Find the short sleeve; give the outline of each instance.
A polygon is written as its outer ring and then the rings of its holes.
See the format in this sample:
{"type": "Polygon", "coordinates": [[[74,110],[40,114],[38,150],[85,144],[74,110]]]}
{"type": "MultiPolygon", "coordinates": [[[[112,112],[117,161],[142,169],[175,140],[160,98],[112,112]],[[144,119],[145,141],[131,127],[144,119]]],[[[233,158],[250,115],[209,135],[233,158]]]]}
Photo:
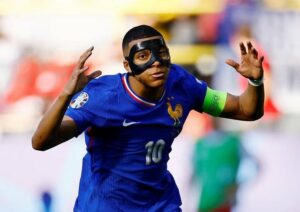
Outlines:
{"type": "Polygon", "coordinates": [[[207,86],[206,82],[203,81],[196,78],[197,77],[192,76],[191,83],[193,86],[193,88],[191,88],[191,91],[194,98],[194,109],[199,112],[203,112],[203,104],[207,88],[207,86]]]}
{"type": "Polygon", "coordinates": [[[88,107],[90,99],[89,93],[88,93],[85,89],[74,96],[70,103],[70,104],[65,114],[66,115],[73,119],[76,124],[78,130],[77,135],[77,136],[81,134],[81,133],[91,125],[91,121],[93,118],[93,116],[88,107]]]}
{"type": "Polygon", "coordinates": [[[203,109],[202,109],[205,96],[207,88],[207,84],[203,81],[198,79],[182,67],[176,64],[172,64],[171,69],[174,70],[170,73],[172,73],[172,76],[175,80],[171,83],[173,83],[172,87],[178,87],[176,86],[183,88],[183,93],[184,97],[188,99],[191,109],[195,110],[199,112],[203,112],[203,109]]]}

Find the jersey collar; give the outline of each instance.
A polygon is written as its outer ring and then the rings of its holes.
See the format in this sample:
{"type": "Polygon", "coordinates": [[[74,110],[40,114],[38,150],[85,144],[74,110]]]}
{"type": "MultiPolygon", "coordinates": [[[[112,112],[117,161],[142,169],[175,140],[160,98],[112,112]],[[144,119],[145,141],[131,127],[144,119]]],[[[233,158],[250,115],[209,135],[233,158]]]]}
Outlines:
{"type": "Polygon", "coordinates": [[[164,90],[162,97],[156,102],[151,102],[144,99],[138,96],[131,88],[128,81],[128,74],[124,74],[122,77],[122,83],[126,91],[132,99],[141,104],[149,107],[153,107],[157,105],[157,103],[161,101],[165,95],[166,92],[164,90]]]}

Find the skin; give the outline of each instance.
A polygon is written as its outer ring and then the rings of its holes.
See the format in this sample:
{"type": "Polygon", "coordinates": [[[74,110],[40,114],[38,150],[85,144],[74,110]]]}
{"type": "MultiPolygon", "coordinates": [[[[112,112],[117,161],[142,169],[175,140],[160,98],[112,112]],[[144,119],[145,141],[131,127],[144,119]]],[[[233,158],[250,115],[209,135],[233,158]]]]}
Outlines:
{"type": "MultiPolygon", "coordinates": [[[[262,117],[264,113],[264,85],[256,86],[258,87],[253,86],[248,83],[248,86],[244,92],[239,96],[235,96],[228,93],[224,109],[220,116],[221,117],[240,120],[246,120],[250,121],[252,120],[256,120],[262,117]]],[[[225,62],[231,66],[240,74],[246,78],[253,80],[263,79],[263,67],[262,63],[264,58],[263,56],[259,57],[256,49],[252,46],[251,42],[247,42],[247,49],[243,43],[239,43],[241,54],[241,63],[237,63],[236,61],[229,59],[225,62]]]]}
{"type": "Polygon", "coordinates": [[[86,60],[92,55],[93,47],[89,47],[80,57],[77,63],[69,80],[65,86],[63,91],[49,108],[42,118],[36,130],[33,135],[32,140],[32,146],[34,149],[43,151],[49,149],[70,139],[77,135],[77,127],[74,121],[69,117],[64,115],[65,112],[74,94],[75,94],[84,88],[85,85],[91,80],[101,75],[101,71],[96,71],[88,75],[83,74],[89,69],[85,64],[86,60]]]}
{"type": "MultiPolygon", "coordinates": [[[[168,67],[163,66],[157,61],[155,61],[150,68],[138,75],[129,75],[129,83],[133,91],[138,95],[146,99],[154,101],[160,99],[164,91],[164,85],[166,81],[169,71],[168,67]]],[[[123,50],[123,52],[124,58],[128,56],[131,48],[137,43],[149,40],[162,38],[159,36],[153,36],[151,37],[139,39],[132,41],[128,44],[128,47],[123,50]]],[[[124,60],[123,63],[124,67],[127,71],[128,73],[132,73],[127,60],[124,60]]]]}
{"type": "MultiPolygon", "coordinates": [[[[34,149],[44,151],[62,143],[72,138],[77,135],[77,128],[75,122],[69,117],[64,115],[73,96],[78,92],[83,89],[86,84],[91,80],[101,75],[101,71],[96,71],[88,75],[84,75],[88,68],[85,64],[86,60],[91,56],[94,47],[91,47],[81,55],[73,72],[63,91],[49,108],[42,118],[32,138],[32,146],[34,149]]],[[[220,117],[243,120],[255,120],[263,116],[264,89],[263,85],[256,87],[249,85],[242,95],[238,96],[228,95],[226,101],[224,110],[220,117]]],[[[160,62],[156,62],[148,69],[138,75],[129,75],[129,82],[132,89],[140,96],[150,100],[156,100],[160,98],[164,90],[164,86],[169,72],[168,68],[161,66],[160,62]]],[[[263,70],[262,65],[263,57],[258,58],[257,52],[253,47],[249,41],[246,48],[243,43],[240,44],[241,54],[241,64],[231,60],[227,60],[226,63],[231,66],[239,73],[245,77],[251,79],[261,79],[263,76],[263,70]]],[[[146,40],[160,38],[158,36],[135,40],[129,43],[128,48],[124,48],[124,56],[128,55],[131,47],[137,43],[146,40]]],[[[124,59],[123,63],[126,70],[131,73],[128,62],[124,59]]]]}

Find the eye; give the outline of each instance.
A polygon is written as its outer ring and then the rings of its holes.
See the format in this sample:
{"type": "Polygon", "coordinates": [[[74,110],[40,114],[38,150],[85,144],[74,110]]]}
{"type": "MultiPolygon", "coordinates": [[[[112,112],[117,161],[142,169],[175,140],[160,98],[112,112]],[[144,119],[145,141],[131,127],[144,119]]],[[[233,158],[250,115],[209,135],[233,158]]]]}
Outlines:
{"type": "Polygon", "coordinates": [[[150,60],[151,56],[151,51],[146,49],[147,50],[138,51],[140,52],[135,53],[133,62],[137,65],[141,64],[145,64],[146,62],[150,60]]]}
{"type": "Polygon", "coordinates": [[[164,59],[167,59],[169,57],[169,53],[167,49],[163,48],[162,49],[161,48],[159,52],[160,56],[161,57],[164,59]]]}
{"type": "Polygon", "coordinates": [[[144,51],[137,52],[135,56],[136,59],[141,60],[147,60],[151,54],[152,53],[148,50],[144,50],[144,51]]]}
{"type": "Polygon", "coordinates": [[[145,59],[146,57],[146,55],[142,53],[143,54],[139,54],[138,57],[140,59],[145,59]]]}

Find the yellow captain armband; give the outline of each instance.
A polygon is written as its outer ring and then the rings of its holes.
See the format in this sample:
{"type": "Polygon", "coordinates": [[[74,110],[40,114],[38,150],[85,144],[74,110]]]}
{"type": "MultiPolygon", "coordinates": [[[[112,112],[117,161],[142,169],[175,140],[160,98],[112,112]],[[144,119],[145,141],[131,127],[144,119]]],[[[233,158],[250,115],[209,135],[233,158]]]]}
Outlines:
{"type": "Polygon", "coordinates": [[[227,93],[225,92],[218,91],[211,89],[208,86],[207,89],[203,104],[203,112],[207,113],[216,117],[220,115],[223,110],[225,106],[227,95],[227,93]]]}

